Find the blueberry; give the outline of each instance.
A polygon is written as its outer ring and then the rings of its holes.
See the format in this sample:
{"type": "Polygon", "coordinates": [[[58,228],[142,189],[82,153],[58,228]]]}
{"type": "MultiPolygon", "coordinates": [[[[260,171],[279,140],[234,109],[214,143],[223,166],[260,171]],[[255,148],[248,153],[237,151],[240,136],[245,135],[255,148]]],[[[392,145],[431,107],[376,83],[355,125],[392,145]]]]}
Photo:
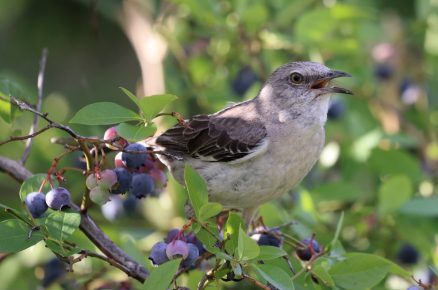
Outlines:
{"type": "Polygon", "coordinates": [[[41,217],[48,208],[45,199],[46,198],[44,194],[40,192],[32,192],[28,194],[27,195],[25,199],[25,204],[29,210],[29,211],[34,218],[38,218],[41,217]]]}
{"type": "Polygon", "coordinates": [[[138,169],[143,166],[144,166],[148,157],[148,155],[146,152],[146,147],[141,144],[138,143],[134,143],[127,146],[125,149],[129,151],[144,152],[146,153],[131,153],[123,152],[122,155],[122,160],[127,167],[131,169],[138,169]]]}
{"type": "Polygon", "coordinates": [[[54,188],[47,193],[46,198],[45,196],[46,203],[49,207],[55,210],[60,210],[65,207],[69,207],[71,195],[69,191],[66,189],[62,187],[57,187],[59,188],[54,188]]]}
{"type": "Polygon", "coordinates": [[[398,253],[398,258],[400,261],[401,262],[408,265],[412,265],[417,263],[419,259],[419,253],[415,247],[409,244],[404,244],[400,249],[398,253]]]}
{"type": "Polygon", "coordinates": [[[386,63],[381,63],[376,66],[375,69],[374,73],[377,79],[382,81],[391,79],[393,75],[394,71],[393,67],[390,64],[386,63]]]}
{"type": "Polygon", "coordinates": [[[110,221],[114,221],[115,220],[122,215],[124,211],[123,204],[123,203],[119,196],[111,196],[111,198],[108,202],[101,206],[102,213],[105,218],[110,221]]]}
{"type": "Polygon", "coordinates": [[[139,203],[136,197],[132,195],[129,195],[123,202],[123,207],[126,213],[128,214],[132,214],[137,210],[138,204],[139,203]]]}
{"type": "Polygon", "coordinates": [[[63,276],[64,276],[66,271],[65,266],[63,262],[57,258],[53,258],[44,265],[43,268],[44,275],[42,281],[42,285],[45,289],[47,287],[58,280],[63,276]]]}
{"type": "Polygon", "coordinates": [[[164,242],[169,243],[173,241],[180,232],[180,229],[175,228],[175,229],[170,230],[164,240],[164,242]]]}
{"type": "Polygon", "coordinates": [[[204,246],[200,240],[191,232],[185,237],[185,241],[188,243],[194,244],[198,249],[200,255],[204,253],[206,250],[204,246]]]}
{"type": "Polygon", "coordinates": [[[98,185],[97,182],[95,174],[94,173],[89,175],[88,176],[86,179],[86,184],[87,188],[91,190],[92,189],[96,187],[98,185]]]}
{"type": "Polygon", "coordinates": [[[175,240],[167,244],[166,250],[166,254],[169,259],[175,259],[181,257],[185,260],[188,256],[189,252],[189,248],[187,243],[181,240],[175,240]]]}
{"type": "Polygon", "coordinates": [[[145,173],[141,173],[139,174],[135,174],[133,175],[131,184],[130,191],[135,197],[140,198],[146,197],[148,194],[152,194],[154,190],[154,184],[152,179],[151,176],[145,173]]]}
{"type": "Polygon", "coordinates": [[[126,193],[129,189],[132,181],[132,175],[129,171],[124,168],[118,167],[120,168],[115,168],[114,171],[117,177],[117,184],[110,193],[117,194],[122,194],[126,193]]]}
{"type": "Polygon", "coordinates": [[[296,251],[297,255],[301,260],[306,261],[310,260],[312,256],[311,246],[312,248],[314,253],[319,253],[321,250],[319,245],[317,241],[313,239],[305,239],[301,242],[306,245],[306,247],[301,249],[299,249],[296,251]]]}
{"type": "Polygon", "coordinates": [[[123,148],[128,145],[128,142],[124,139],[119,136],[117,132],[116,127],[111,127],[107,129],[104,134],[104,140],[108,140],[116,138],[116,137],[120,137],[118,140],[118,141],[113,142],[114,145],[107,143],[106,142],[105,146],[111,149],[116,150],[120,148],[123,148]]]}
{"type": "Polygon", "coordinates": [[[239,71],[236,77],[232,83],[232,87],[235,93],[242,96],[258,79],[258,77],[253,70],[249,66],[245,66],[240,70],[239,71]]]}
{"type": "Polygon", "coordinates": [[[116,173],[113,170],[107,169],[100,172],[97,179],[97,183],[100,187],[104,188],[109,189],[117,183],[117,177],[116,173]]]}
{"type": "Polygon", "coordinates": [[[419,286],[413,285],[409,287],[408,286],[407,290],[422,290],[422,288],[417,287],[419,286]]]}
{"type": "Polygon", "coordinates": [[[149,258],[155,266],[160,265],[164,263],[169,260],[169,259],[166,253],[166,249],[168,245],[167,243],[163,242],[159,242],[153,246],[150,253],[149,258]]]}
{"type": "Polygon", "coordinates": [[[331,120],[336,120],[342,117],[346,111],[345,104],[342,100],[338,99],[335,99],[330,105],[327,115],[328,119],[331,120]]]}
{"type": "Polygon", "coordinates": [[[89,191],[91,201],[92,201],[97,204],[102,205],[106,203],[109,199],[109,197],[110,193],[108,189],[98,186],[90,190],[90,193],[89,191]]]}
{"type": "Polygon", "coordinates": [[[181,266],[184,268],[188,268],[192,267],[198,258],[199,256],[199,251],[197,246],[191,243],[187,243],[188,247],[188,256],[182,261],[181,266]]]}
{"type": "Polygon", "coordinates": [[[266,234],[263,233],[262,235],[261,233],[257,241],[256,239],[258,245],[262,246],[263,245],[269,246],[280,247],[281,246],[283,241],[282,240],[281,238],[278,238],[272,235],[266,234]]]}

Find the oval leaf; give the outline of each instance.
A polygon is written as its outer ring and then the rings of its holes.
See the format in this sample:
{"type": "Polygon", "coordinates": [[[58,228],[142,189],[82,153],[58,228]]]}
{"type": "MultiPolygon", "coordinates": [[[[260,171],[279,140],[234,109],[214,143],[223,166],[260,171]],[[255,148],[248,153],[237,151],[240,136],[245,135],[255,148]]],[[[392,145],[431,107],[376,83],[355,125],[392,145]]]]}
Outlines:
{"type": "Polygon", "coordinates": [[[192,166],[186,166],[184,170],[184,177],[189,198],[192,205],[194,209],[196,217],[199,219],[200,217],[200,211],[201,207],[208,203],[208,197],[207,186],[204,180],[192,166]]]}
{"type": "Polygon", "coordinates": [[[273,246],[259,246],[260,250],[260,252],[256,259],[259,260],[270,260],[278,258],[283,256],[287,256],[287,253],[281,248],[273,246]]]}
{"type": "Polygon", "coordinates": [[[412,195],[413,189],[411,180],[407,176],[403,175],[396,175],[390,177],[382,183],[379,189],[379,205],[378,209],[381,214],[385,214],[393,212],[397,210],[404,204],[409,200],[412,195]]]}
{"type": "Polygon", "coordinates": [[[178,269],[181,261],[181,259],[175,259],[177,260],[172,260],[165,263],[157,267],[152,269],[150,275],[141,289],[144,290],[164,290],[168,289],[169,285],[178,269]]]}
{"type": "Polygon", "coordinates": [[[400,210],[402,213],[412,215],[428,217],[438,216],[438,196],[433,196],[435,197],[423,198],[416,198],[412,199],[405,204],[403,206],[400,210]]]}
{"type": "Polygon", "coordinates": [[[203,205],[200,209],[199,215],[199,219],[202,221],[204,221],[219,214],[222,210],[222,205],[218,203],[214,202],[208,202],[208,203],[203,205]]]}
{"type": "Polygon", "coordinates": [[[43,234],[40,230],[33,231],[31,235],[30,234],[31,229],[28,225],[21,221],[17,219],[11,219],[0,222],[0,252],[7,253],[18,252],[32,246],[45,238],[43,234]]]}
{"type": "Polygon", "coordinates": [[[143,114],[145,118],[149,121],[155,117],[160,112],[164,109],[164,107],[170,103],[178,98],[177,96],[169,94],[164,94],[162,95],[157,95],[147,96],[142,98],[138,100],[138,105],[143,114]]]}
{"type": "Polygon", "coordinates": [[[260,248],[255,240],[254,240],[248,236],[242,228],[239,229],[238,245],[236,251],[237,249],[237,258],[240,260],[249,260],[254,258],[258,256],[260,252],[260,248]]]}
{"type": "Polygon", "coordinates": [[[138,98],[131,92],[127,89],[122,87],[119,87],[138,107],[138,104],[139,98],[138,98]]]}
{"type": "Polygon", "coordinates": [[[63,241],[67,238],[79,227],[81,219],[80,214],[75,212],[67,212],[57,211],[52,213],[47,217],[45,221],[45,225],[48,231],[50,237],[58,241],[63,241]]]}
{"type": "Polygon", "coordinates": [[[117,132],[120,136],[129,141],[134,142],[139,141],[151,136],[155,133],[157,127],[153,124],[149,124],[146,126],[142,125],[138,126],[136,126],[126,123],[122,123],[117,126],[117,132]]]}
{"type": "Polygon", "coordinates": [[[79,110],[69,122],[70,123],[82,124],[87,125],[105,125],[118,123],[136,120],[141,120],[141,117],[137,113],[119,105],[115,103],[109,102],[98,102],[86,106],[79,110]]]}
{"type": "Polygon", "coordinates": [[[295,290],[291,277],[284,271],[279,267],[273,265],[265,264],[252,264],[252,266],[257,272],[261,276],[267,281],[278,289],[281,290],[295,290]]]}

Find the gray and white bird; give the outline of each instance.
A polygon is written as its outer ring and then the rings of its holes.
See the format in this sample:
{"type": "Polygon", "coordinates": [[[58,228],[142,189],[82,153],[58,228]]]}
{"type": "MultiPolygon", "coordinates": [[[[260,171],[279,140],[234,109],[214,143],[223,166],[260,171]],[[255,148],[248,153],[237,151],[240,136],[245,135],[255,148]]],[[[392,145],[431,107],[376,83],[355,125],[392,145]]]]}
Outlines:
{"type": "Polygon", "coordinates": [[[159,136],[147,141],[148,145],[152,145],[166,154],[158,154],[158,158],[167,166],[177,181],[184,184],[184,166],[189,163],[204,178],[208,186],[209,200],[220,203],[227,208],[243,209],[245,219],[249,221],[258,206],[279,196],[295,186],[307,175],[318,159],[325,141],[324,125],[326,122],[330,95],[335,93],[352,94],[351,90],[331,85],[331,80],[340,77],[351,77],[347,73],[330,69],[321,64],[312,62],[293,62],[281,66],[271,74],[256,97],[251,100],[235,104],[211,115],[197,115],[169,129],[159,136]]]}

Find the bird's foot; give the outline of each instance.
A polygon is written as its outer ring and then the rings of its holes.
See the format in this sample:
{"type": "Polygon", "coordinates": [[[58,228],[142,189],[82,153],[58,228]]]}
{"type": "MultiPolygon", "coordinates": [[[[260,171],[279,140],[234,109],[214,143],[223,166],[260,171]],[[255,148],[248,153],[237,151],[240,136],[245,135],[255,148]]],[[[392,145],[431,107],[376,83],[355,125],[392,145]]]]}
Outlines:
{"type": "Polygon", "coordinates": [[[174,112],[166,113],[167,112],[157,114],[157,118],[159,116],[171,116],[175,118],[181,126],[182,126],[187,129],[192,129],[193,131],[193,128],[189,126],[189,125],[188,121],[184,119],[184,118],[180,113],[173,111],[174,112]]]}

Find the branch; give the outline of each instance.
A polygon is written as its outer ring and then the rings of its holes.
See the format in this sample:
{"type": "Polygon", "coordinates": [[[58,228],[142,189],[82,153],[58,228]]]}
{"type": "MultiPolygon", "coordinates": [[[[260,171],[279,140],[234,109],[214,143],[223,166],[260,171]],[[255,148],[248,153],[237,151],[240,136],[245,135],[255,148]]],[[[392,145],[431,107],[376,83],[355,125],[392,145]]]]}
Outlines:
{"type": "MultiPolygon", "coordinates": [[[[130,257],[111,240],[96,224],[86,212],[80,210],[80,209],[77,205],[72,203],[70,206],[81,214],[81,219],[80,228],[84,233],[95,245],[101,251],[111,260],[124,267],[117,267],[128,275],[143,283],[149,274],[147,270],[137,262],[130,257]]],[[[18,181],[22,182],[33,174],[16,161],[0,156],[0,170],[8,174],[18,181]]]]}
{"type": "MultiPolygon", "coordinates": [[[[50,124],[41,129],[33,132],[28,135],[22,136],[10,136],[9,139],[4,141],[0,142],[0,146],[11,142],[29,139],[26,143],[26,148],[23,154],[23,156],[24,158],[26,152],[30,152],[30,148],[28,151],[28,147],[29,149],[31,145],[29,146],[27,145],[33,143],[29,141],[31,141],[33,137],[35,137],[40,134],[51,128],[55,128],[50,124]]],[[[19,162],[22,166],[26,160],[23,161],[23,157],[22,159],[19,162]]],[[[27,155],[26,158],[24,159],[27,159],[27,155]]]]}
{"type": "MultiPolygon", "coordinates": [[[[37,81],[38,97],[36,108],[37,111],[41,111],[43,94],[44,75],[47,61],[48,51],[45,47],[42,52],[40,63],[40,68],[37,81]]],[[[23,153],[22,157],[19,162],[20,164],[24,165],[29,156],[33,141],[31,138],[27,140],[25,149],[23,153]]],[[[39,119],[39,115],[34,115],[33,122],[28,135],[33,135],[38,127],[39,119]]]]}

